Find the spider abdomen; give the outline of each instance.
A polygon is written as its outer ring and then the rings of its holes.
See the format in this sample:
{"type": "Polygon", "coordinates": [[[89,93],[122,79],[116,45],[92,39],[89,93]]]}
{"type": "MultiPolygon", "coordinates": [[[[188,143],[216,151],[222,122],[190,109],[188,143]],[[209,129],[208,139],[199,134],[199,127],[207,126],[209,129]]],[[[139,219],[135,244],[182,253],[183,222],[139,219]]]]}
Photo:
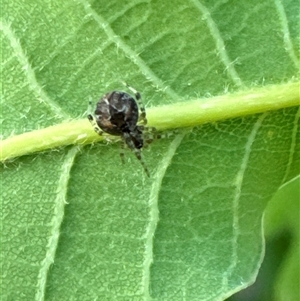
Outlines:
{"type": "MultiPolygon", "coordinates": [[[[141,100],[141,94],[133,88],[125,83],[129,90],[134,91],[135,100],[130,94],[119,91],[113,91],[105,94],[99,101],[96,106],[94,113],[87,116],[93,126],[95,131],[101,136],[104,132],[116,136],[120,136],[122,139],[122,145],[126,144],[134,153],[137,158],[141,163],[148,177],[150,177],[149,170],[144,162],[141,154],[141,150],[144,145],[143,132],[146,128],[147,121],[145,108],[141,100]],[[140,108],[140,114],[138,113],[140,108]]],[[[120,154],[123,163],[125,163],[123,150],[120,154]]]]}
{"type": "Polygon", "coordinates": [[[114,91],[108,93],[104,95],[98,103],[95,111],[96,121],[98,125],[103,131],[112,135],[122,136],[124,132],[130,132],[135,130],[138,120],[139,116],[138,107],[136,101],[128,94],[124,92],[114,91]]]}

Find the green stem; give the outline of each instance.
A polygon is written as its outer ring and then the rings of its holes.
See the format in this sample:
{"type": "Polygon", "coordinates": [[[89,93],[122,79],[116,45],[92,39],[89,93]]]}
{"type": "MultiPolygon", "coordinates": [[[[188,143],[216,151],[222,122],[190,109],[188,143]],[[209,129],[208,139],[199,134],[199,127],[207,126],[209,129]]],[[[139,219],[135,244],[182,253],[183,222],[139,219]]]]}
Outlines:
{"type": "MultiPolygon", "coordinates": [[[[267,86],[257,89],[242,91],[238,93],[225,95],[206,99],[200,99],[152,108],[147,109],[147,117],[150,125],[160,130],[167,130],[177,128],[192,127],[200,125],[204,123],[216,121],[248,115],[300,105],[300,99],[299,92],[300,82],[273,86],[267,86]]],[[[87,119],[80,119],[67,122],[46,128],[10,137],[2,141],[0,145],[0,160],[2,161],[23,155],[62,146],[77,144],[86,144],[104,139],[93,131],[92,127],[87,119]]]]}

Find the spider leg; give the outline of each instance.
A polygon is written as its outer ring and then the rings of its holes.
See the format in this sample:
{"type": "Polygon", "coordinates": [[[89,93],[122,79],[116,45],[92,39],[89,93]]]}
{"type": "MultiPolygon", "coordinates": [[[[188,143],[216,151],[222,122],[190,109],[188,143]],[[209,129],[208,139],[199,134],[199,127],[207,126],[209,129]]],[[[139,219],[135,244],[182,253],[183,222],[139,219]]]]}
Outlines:
{"type": "Polygon", "coordinates": [[[150,177],[150,173],[142,157],[140,149],[134,149],[134,152],[137,158],[141,163],[144,169],[144,170],[148,177],[150,177]]]}
{"type": "Polygon", "coordinates": [[[124,135],[124,140],[125,142],[134,153],[137,158],[141,163],[145,172],[146,173],[148,177],[150,177],[150,173],[144,161],[141,153],[141,149],[136,148],[130,136],[130,135],[126,134],[128,135],[124,135]]]}
{"type": "Polygon", "coordinates": [[[125,156],[124,152],[125,144],[124,140],[122,138],[121,143],[120,155],[122,163],[125,164],[125,156]]]}
{"type": "Polygon", "coordinates": [[[149,146],[155,139],[159,139],[163,138],[163,134],[157,131],[158,130],[154,127],[145,127],[141,125],[138,125],[138,128],[143,132],[144,146],[145,148],[149,146]]]}
{"type": "Polygon", "coordinates": [[[122,83],[130,90],[130,91],[134,93],[135,97],[139,107],[140,111],[141,111],[139,117],[139,122],[140,122],[144,125],[148,124],[147,123],[146,113],[144,105],[142,101],[141,94],[127,83],[125,82],[122,83]]]}
{"type": "MultiPolygon", "coordinates": [[[[87,116],[88,119],[92,125],[94,129],[97,134],[102,135],[103,133],[103,132],[98,125],[96,121],[96,117],[91,113],[89,113],[87,116]]],[[[89,101],[88,110],[88,112],[91,112],[93,111],[92,107],[92,103],[93,102],[89,101]]]]}
{"type": "Polygon", "coordinates": [[[155,127],[149,127],[139,126],[137,127],[143,131],[144,147],[145,148],[147,147],[155,140],[161,139],[168,138],[179,133],[180,132],[176,129],[163,132],[159,132],[155,127]]]}

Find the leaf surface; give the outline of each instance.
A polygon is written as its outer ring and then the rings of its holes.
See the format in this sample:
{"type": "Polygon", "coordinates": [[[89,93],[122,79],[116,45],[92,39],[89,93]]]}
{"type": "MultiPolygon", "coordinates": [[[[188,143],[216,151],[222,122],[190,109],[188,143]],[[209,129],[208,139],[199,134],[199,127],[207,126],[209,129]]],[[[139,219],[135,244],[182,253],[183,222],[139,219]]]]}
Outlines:
{"type": "MultiPolygon", "coordinates": [[[[126,165],[121,164],[118,144],[101,143],[83,147],[71,146],[42,153],[24,156],[2,165],[2,224],[3,300],[182,300],[221,300],[253,282],[263,257],[264,247],[262,216],[268,201],[282,184],[299,174],[299,106],[206,124],[189,130],[183,129],[171,137],[154,142],[143,154],[152,176],[149,180],[132,153],[126,151],[126,165]]],[[[237,2],[183,1],[170,2],[158,0],[149,2],[127,1],[54,1],[4,2],[1,25],[3,81],[1,116],[3,138],[27,132],[84,116],[89,99],[98,100],[105,92],[122,88],[119,82],[125,80],[142,93],[146,107],[153,107],[250,89],[254,86],[277,85],[296,81],[299,70],[299,35],[297,1],[241,1],[237,2]]]]}

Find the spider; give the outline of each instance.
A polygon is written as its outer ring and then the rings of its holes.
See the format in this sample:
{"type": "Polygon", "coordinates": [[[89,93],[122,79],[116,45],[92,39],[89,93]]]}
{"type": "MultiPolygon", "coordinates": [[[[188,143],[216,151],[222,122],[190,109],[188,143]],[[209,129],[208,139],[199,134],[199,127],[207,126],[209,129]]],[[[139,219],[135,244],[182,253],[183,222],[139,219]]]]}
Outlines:
{"type": "MultiPolygon", "coordinates": [[[[105,132],[111,135],[122,137],[122,150],[120,154],[122,162],[124,163],[124,154],[123,150],[125,144],[132,150],[137,158],[141,163],[148,177],[150,177],[149,171],[141,155],[141,150],[144,145],[143,130],[150,130],[150,128],[146,128],[147,121],[145,108],[141,100],[141,94],[126,83],[123,83],[130,91],[134,93],[135,99],[129,94],[119,91],[114,91],[106,93],[99,101],[96,106],[96,109],[93,114],[88,114],[88,118],[94,128],[95,132],[101,135],[105,132]],[[141,112],[139,113],[139,107],[141,112]]],[[[145,142],[151,143],[152,139],[148,138],[145,142]]],[[[151,128],[154,132],[156,128],[151,128]]]]}

